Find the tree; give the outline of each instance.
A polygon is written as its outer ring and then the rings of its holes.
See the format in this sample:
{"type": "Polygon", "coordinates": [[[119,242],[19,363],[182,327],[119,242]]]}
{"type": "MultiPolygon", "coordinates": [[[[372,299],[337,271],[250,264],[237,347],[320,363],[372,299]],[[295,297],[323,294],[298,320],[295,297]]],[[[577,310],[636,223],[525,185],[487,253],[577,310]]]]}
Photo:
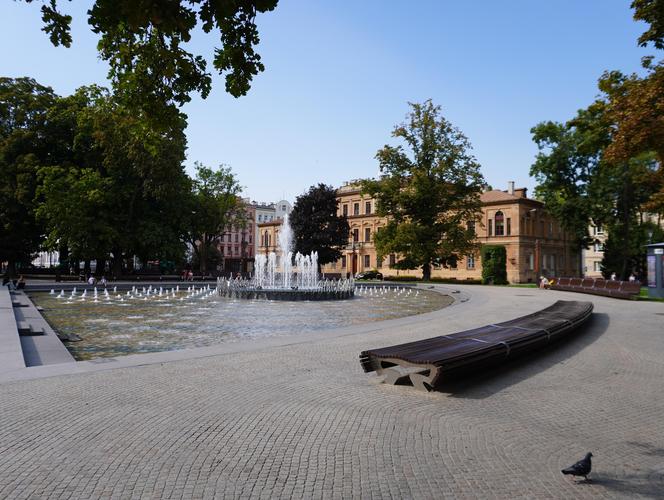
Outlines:
{"type": "Polygon", "coordinates": [[[605,275],[615,272],[626,280],[631,272],[638,272],[645,258],[642,218],[650,200],[661,185],[658,179],[659,171],[654,153],[643,153],[637,157],[635,150],[624,156],[609,155],[608,151],[615,143],[616,128],[609,93],[585,109],[579,111],[576,117],[564,124],[549,122],[543,122],[532,129],[533,137],[540,150],[535,162],[531,168],[531,173],[537,180],[536,194],[546,205],[548,211],[560,221],[562,227],[573,236],[573,244],[586,249],[593,241],[588,232],[588,227],[591,222],[605,227],[609,234],[603,267],[605,275]]]}
{"type": "Polygon", "coordinates": [[[48,110],[57,97],[51,88],[38,84],[35,80],[28,78],[0,78],[0,262],[7,261],[9,265],[9,273],[14,276],[16,263],[28,261],[32,253],[38,250],[43,229],[35,218],[37,181],[37,169],[49,154],[48,138],[45,133],[46,117],[48,110]]]}
{"type": "MultiPolygon", "coordinates": [[[[98,46],[100,57],[110,64],[109,76],[118,97],[130,95],[134,104],[157,108],[163,103],[183,104],[189,101],[191,92],[199,92],[204,98],[210,93],[211,79],[205,58],[187,51],[184,46],[191,41],[192,32],[200,27],[206,34],[218,29],[221,47],[214,50],[214,67],[221,74],[225,74],[226,90],[235,97],[247,94],[254,75],[264,70],[260,56],[253,48],[260,42],[255,19],[257,14],[274,10],[278,0],[153,0],[149,2],[130,0],[95,0],[88,12],[88,22],[94,32],[100,35],[98,46]]],[[[44,30],[54,45],[70,46],[72,41],[70,26],[73,17],[58,11],[58,0],[51,0],[41,7],[44,30]]]]}
{"type": "Polygon", "coordinates": [[[633,0],[631,7],[635,10],[633,19],[647,22],[650,26],[639,38],[638,42],[640,46],[645,47],[648,43],[652,43],[658,49],[664,49],[664,0],[633,0]]]}
{"type": "Polygon", "coordinates": [[[310,187],[306,193],[297,197],[291,213],[289,219],[294,235],[295,252],[307,255],[314,251],[318,253],[318,266],[337,261],[342,255],[340,249],[347,244],[350,230],[346,216],[337,216],[338,204],[335,188],[322,184],[310,187]]]}
{"type": "Polygon", "coordinates": [[[178,203],[189,186],[183,166],[185,144],[184,119],[177,125],[153,129],[136,110],[129,110],[113,98],[105,88],[93,86],[79,88],[74,95],[58,100],[49,112],[49,136],[55,138],[51,158],[39,168],[41,204],[36,212],[47,228],[47,246],[67,248],[76,260],[96,260],[102,273],[105,261],[112,257],[115,275],[121,274],[123,258],[138,255],[144,262],[150,258],[165,258],[176,260],[185,250],[180,237],[182,230],[178,203]]]}
{"type": "Polygon", "coordinates": [[[507,284],[506,262],[507,260],[505,247],[501,245],[483,245],[481,249],[482,273],[482,284],[495,284],[502,285],[507,284]]]}
{"type": "Polygon", "coordinates": [[[377,215],[389,217],[387,225],[375,235],[374,240],[379,256],[394,253],[400,256],[396,267],[411,269],[421,266],[424,280],[430,278],[432,265],[445,266],[455,263],[460,256],[470,253],[476,248],[475,233],[466,225],[470,221],[480,221],[481,215],[480,195],[485,184],[477,162],[470,152],[471,146],[467,138],[442,116],[440,107],[427,100],[422,104],[410,103],[411,110],[405,123],[395,127],[391,136],[404,141],[409,153],[401,146],[385,146],[377,153],[381,174],[379,180],[362,180],[362,190],[377,199],[377,215]]]}
{"type": "Polygon", "coordinates": [[[636,75],[626,76],[619,72],[606,72],[600,80],[600,88],[606,95],[607,116],[614,125],[611,140],[605,151],[607,159],[615,163],[626,162],[633,158],[653,152],[660,167],[651,171],[649,181],[655,188],[646,204],[646,208],[653,212],[664,214],[664,62],[653,66],[646,60],[645,64],[649,71],[645,78],[636,75]]]}
{"type": "Polygon", "coordinates": [[[565,124],[548,121],[539,124],[530,130],[539,150],[535,162],[531,167],[530,175],[535,177],[538,184],[535,190],[536,197],[545,203],[547,211],[560,222],[562,228],[572,236],[572,245],[585,249],[592,241],[587,229],[592,218],[602,218],[598,212],[598,208],[609,201],[604,190],[599,189],[593,182],[600,168],[603,150],[610,142],[610,130],[605,115],[605,104],[597,101],[586,110],[581,110],[574,119],[565,124]]]}
{"type": "Polygon", "coordinates": [[[225,232],[232,226],[239,228],[246,226],[246,213],[240,196],[241,188],[230,167],[221,166],[216,171],[197,162],[196,167],[196,175],[192,182],[192,188],[185,206],[189,212],[188,223],[188,230],[185,237],[193,249],[201,272],[206,274],[208,266],[208,255],[214,254],[225,232]]]}

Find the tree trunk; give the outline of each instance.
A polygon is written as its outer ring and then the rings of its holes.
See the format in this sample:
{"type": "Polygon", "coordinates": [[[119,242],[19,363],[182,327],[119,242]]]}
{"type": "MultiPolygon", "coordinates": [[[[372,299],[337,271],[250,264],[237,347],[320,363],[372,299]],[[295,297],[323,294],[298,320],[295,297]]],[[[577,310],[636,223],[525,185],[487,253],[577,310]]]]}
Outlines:
{"type": "Polygon", "coordinates": [[[424,281],[429,281],[431,278],[431,266],[430,262],[428,262],[422,265],[423,282],[424,281]]]}
{"type": "Polygon", "coordinates": [[[10,278],[15,278],[16,276],[16,264],[14,260],[10,260],[8,261],[7,272],[7,276],[10,278]]]}
{"type": "Polygon", "coordinates": [[[122,252],[118,250],[113,250],[113,278],[117,280],[121,277],[122,273],[122,252]]]}
{"type": "Polygon", "coordinates": [[[106,258],[104,257],[98,258],[100,257],[96,258],[96,275],[101,276],[105,275],[106,262],[106,258]]]}
{"type": "Polygon", "coordinates": [[[199,256],[199,269],[202,275],[206,275],[207,265],[207,243],[204,237],[200,245],[199,256]]]}
{"type": "Polygon", "coordinates": [[[84,262],[84,272],[86,275],[86,276],[90,274],[91,272],[90,260],[88,259],[87,258],[84,262]]]}

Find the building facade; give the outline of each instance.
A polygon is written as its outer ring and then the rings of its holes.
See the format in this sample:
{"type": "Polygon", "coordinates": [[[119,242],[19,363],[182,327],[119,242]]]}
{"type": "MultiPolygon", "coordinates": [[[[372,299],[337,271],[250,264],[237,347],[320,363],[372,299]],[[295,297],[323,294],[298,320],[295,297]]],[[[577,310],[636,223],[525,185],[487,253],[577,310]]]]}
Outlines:
{"type": "Polygon", "coordinates": [[[589,232],[594,241],[589,248],[582,250],[583,260],[583,269],[585,277],[598,278],[602,278],[601,267],[601,262],[604,256],[604,246],[606,241],[607,235],[603,227],[601,226],[590,225],[589,232]]]}
{"type": "Polygon", "coordinates": [[[235,225],[233,224],[229,225],[223,235],[219,244],[219,249],[223,257],[223,271],[226,273],[249,273],[253,272],[253,265],[255,253],[256,215],[256,209],[247,199],[243,200],[246,217],[242,224],[235,225]]]}
{"type": "MultiPolygon", "coordinates": [[[[572,248],[568,238],[557,221],[548,214],[541,202],[528,198],[525,188],[514,189],[514,184],[510,182],[506,191],[493,190],[482,193],[482,221],[474,226],[479,244],[492,244],[505,246],[507,255],[507,278],[512,283],[537,282],[539,275],[554,276],[578,276],[580,265],[578,251],[572,248]]],[[[421,270],[398,271],[391,267],[399,258],[395,255],[389,255],[379,260],[373,241],[373,236],[388,220],[375,214],[375,200],[361,193],[357,186],[347,185],[338,189],[339,214],[347,216],[350,227],[349,243],[343,250],[341,259],[322,268],[324,273],[346,276],[369,270],[378,270],[386,277],[403,275],[421,277],[421,270]]],[[[482,270],[479,248],[475,252],[460,259],[455,268],[433,267],[431,276],[462,281],[480,279],[482,270]]]]}

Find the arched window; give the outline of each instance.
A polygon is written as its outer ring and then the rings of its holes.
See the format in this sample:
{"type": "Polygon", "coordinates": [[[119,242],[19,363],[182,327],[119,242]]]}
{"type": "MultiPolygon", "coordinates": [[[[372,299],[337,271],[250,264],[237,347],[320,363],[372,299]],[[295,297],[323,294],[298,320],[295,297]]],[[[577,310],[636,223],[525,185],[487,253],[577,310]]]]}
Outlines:
{"type": "Polygon", "coordinates": [[[503,236],[504,234],[504,216],[502,212],[498,211],[495,215],[494,219],[495,223],[495,235],[498,236],[503,236]]]}

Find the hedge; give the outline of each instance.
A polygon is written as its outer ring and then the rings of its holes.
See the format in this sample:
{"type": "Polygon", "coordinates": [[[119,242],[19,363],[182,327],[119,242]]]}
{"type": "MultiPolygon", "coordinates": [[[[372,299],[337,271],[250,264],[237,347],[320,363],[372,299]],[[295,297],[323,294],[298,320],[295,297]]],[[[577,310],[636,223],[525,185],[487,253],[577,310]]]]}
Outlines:
{"type": "Polygon", "coordinates": [[[482,273],[482,284],[494,284],[501,285],[508,284],[506,269],[506,250],[504,246],[498,245],[484,245],[481,249],[482,273]]]}

